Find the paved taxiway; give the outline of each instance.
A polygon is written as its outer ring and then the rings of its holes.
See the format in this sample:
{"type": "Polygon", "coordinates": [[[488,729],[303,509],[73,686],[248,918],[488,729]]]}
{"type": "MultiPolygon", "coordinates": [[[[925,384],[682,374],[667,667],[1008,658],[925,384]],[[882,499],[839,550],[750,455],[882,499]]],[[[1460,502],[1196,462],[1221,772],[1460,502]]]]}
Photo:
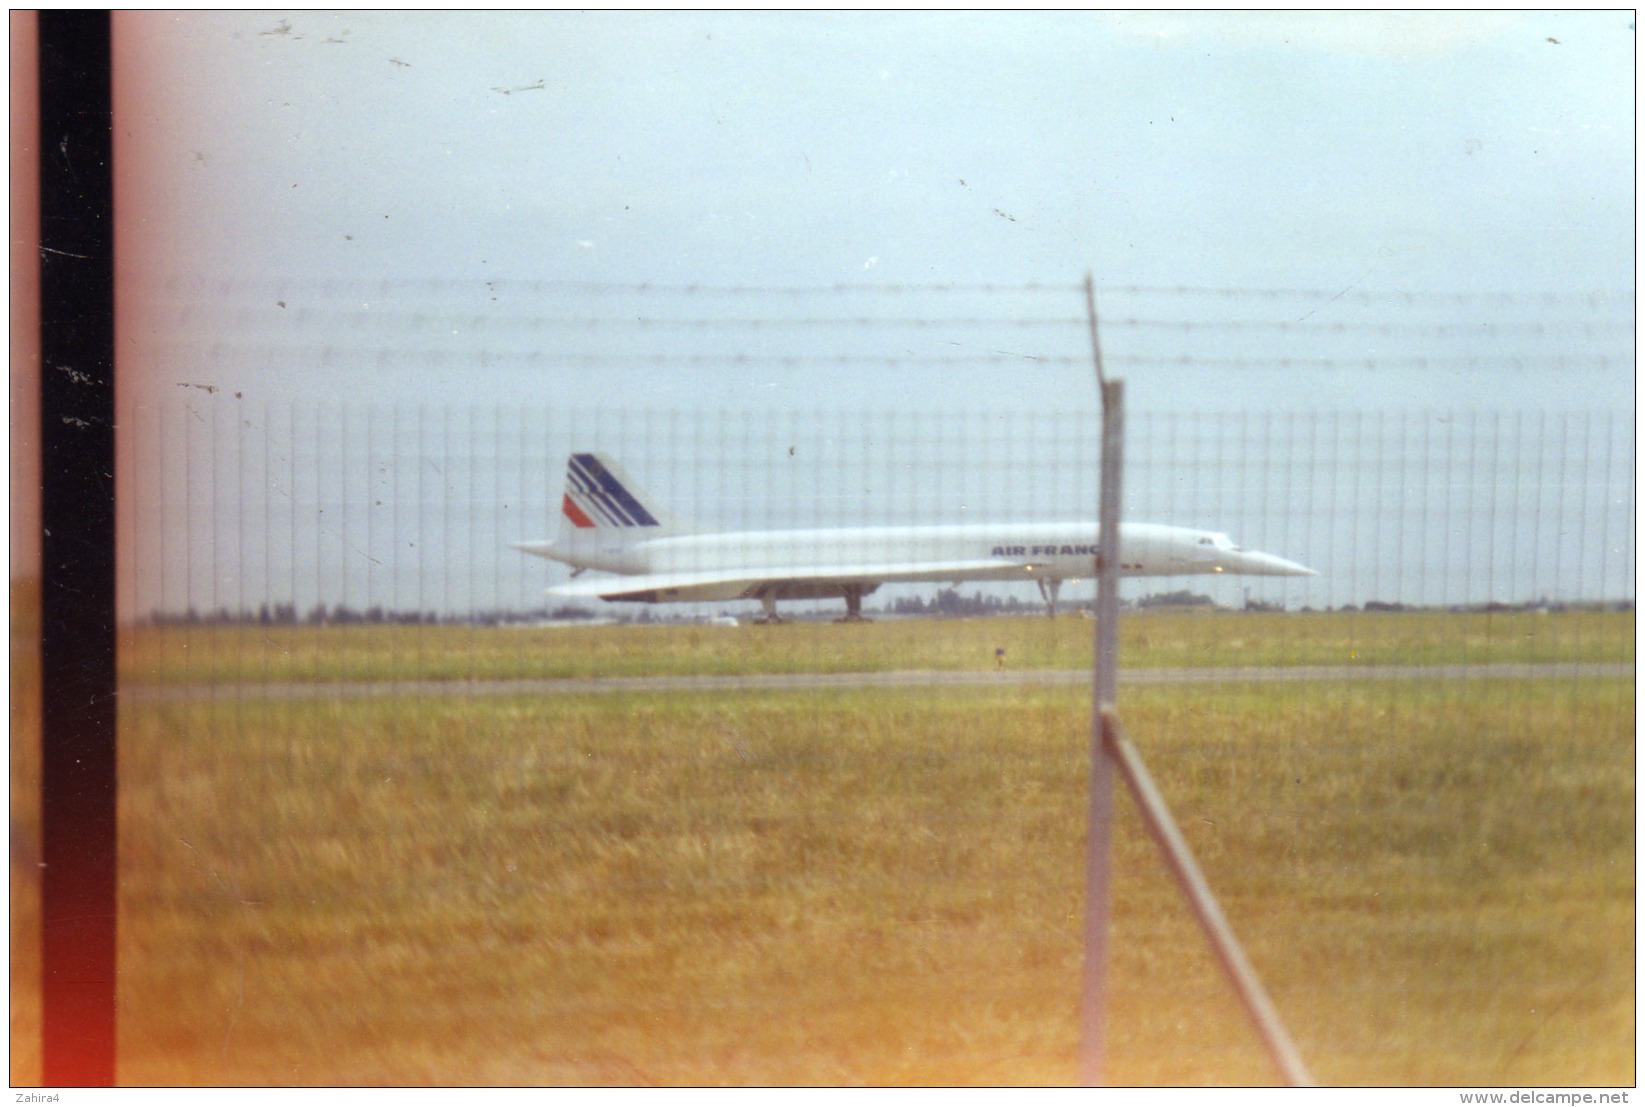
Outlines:
{"type": "MultiPolygon", "coordinates": [[[[914,671],[859,673],[672,676],[543,679],[352,682],[288,682],[169,686],[126,686],[120,691],[126,702],[139,704],[198,700],[294,700],[384,698],[526,696],[922,687],[1012,687],[1090,683],[1089,670],[989,670],[985,671],[914,671]]],[[[1636,675],[1633,664],[1492,664],[1408,666],[1313,666],[1246,668],[1121,669],[1119,679],[1121,686],[1407,680],[1525,680],[1543,678],[1624,678],[1636,675]]]]}

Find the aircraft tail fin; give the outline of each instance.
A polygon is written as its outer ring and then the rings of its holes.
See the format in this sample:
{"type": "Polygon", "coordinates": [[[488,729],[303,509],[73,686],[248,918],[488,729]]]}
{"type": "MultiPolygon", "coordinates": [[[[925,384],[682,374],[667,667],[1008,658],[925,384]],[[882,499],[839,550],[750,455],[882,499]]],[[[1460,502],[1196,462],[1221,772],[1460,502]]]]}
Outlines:
{"type": "Polygon", "coordinates": [[[690,532],[694,528],[654,505],[611,456],[596,452],[575,452],[568,456],[565,493],[562,503],[561,534],[564,539],[586,538],[603,532],[638,539],[690,532]]]}

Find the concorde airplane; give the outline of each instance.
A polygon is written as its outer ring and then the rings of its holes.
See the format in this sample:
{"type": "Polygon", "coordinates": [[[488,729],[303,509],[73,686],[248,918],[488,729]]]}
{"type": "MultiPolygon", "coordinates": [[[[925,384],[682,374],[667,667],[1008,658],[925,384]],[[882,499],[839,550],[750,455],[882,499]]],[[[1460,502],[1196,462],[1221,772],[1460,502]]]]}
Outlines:
{"type": "MultiPolygon", "coordinates": [[[[1053,617],[1063,581],[1093,576],[1098,526],[1095,522],[894,526],[724,532],[702,530],[655,507],[609,455],[583,451],[569,456],[558,539],[518,543],[513,548],[573,566],[573,580],[548,590],[554,596],[652,603],[758,599],[768,621],[778,621],[776,601],[836,597],[845,599],[848,621],[861,620],[861,599],[883,583],[1034,580],[1053,617]],[[581,579],[586,569],[602,575],[581,579]]],[[[1240,548],[1222,533],[1156,524],[1122,523],[1120,541],[1121,574],[1129,577],[1211,574],[1313,576],[1315,571],[1273,555],[1240,548]]]]}

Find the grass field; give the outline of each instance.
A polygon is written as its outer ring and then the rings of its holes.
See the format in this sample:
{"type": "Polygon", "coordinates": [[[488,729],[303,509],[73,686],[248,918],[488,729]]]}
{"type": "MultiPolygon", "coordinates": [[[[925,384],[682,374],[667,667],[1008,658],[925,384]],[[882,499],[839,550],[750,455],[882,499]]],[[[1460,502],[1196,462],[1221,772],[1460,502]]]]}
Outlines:
{"type": "MultiPolygon", "coordinates": [[[[121,711],[120,1080],[129,1084],[1070,1084],[1075,1078],[1089,701],[1079,689],[1021,685],[989,688],[297,701],[182,701],[121,711]]],[[[1120,710],[1317,1079],[1327,1084],[1556,1086],[1634,1083],[1634,682],[1592,679],[1193,686],[1128,690],[1120,710]]],[[[606,657],[614,674],[695,671],[789,671],[781,666],[988,667],[1000,633],[1016,666],[1079,665],[1088,622],[1004,621],[856,626],[454,631],[423,633],[412,675],[539,675],[606,657]]],[[[1125,800],[1117,824],[1108,1074],[1120,1084],[1270,1084],[1276,1079],[1125,800]]],[[[1632,660],[1632,615],[1140,617],[1125,624],[1131,665],[1227,665],[1231,656],[1358,662],[1632,660]]],[[[216,634],[217,659],[173,667],[176,637],[124,658],[128,680],[259,679],[272,658],[236,659],[229,630],[195,629],[191,653],[216,634]]],[[[309,679],[374,678],[388,639],[307,627],[309,679]]]]}
{"type": "MultiPolygon", "coordinates": [[[[958,671],[993,667],[995,647],[1005,647],[1009,667],[1023,670],[1090,668],[1094,625],[1082,618],[1013,617],[943,621],[893,620],[864,627],[820,622],[732,628],[650,625],[544,628],[207,626],[135,629],[123,635],[120,654],[123,679],[147,685],[197,682],[445,680],[913,670],[958,671]]],[[[1634,614],[1574,612],[1318,614],[1159,613],[1128,615],[1121,622],[1121,664],[1131,668],[1298,665],[1418,665],[1442,663],[1622,662],[1634,659],[1634,614]]]]}

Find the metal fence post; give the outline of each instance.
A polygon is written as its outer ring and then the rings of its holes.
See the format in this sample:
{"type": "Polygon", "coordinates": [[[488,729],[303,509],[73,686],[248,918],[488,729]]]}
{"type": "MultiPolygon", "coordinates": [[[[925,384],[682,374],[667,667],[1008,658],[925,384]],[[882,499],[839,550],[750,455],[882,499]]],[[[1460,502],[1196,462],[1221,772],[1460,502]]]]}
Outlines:
{"type": "Polygon", "coordinates": [[[1102,1083],[1102,1059],[1105,1017],[1105,987],[1109,917],[1114,770],[1103,735],[1103,712],[1112,710],[1116,692],[1121,473],[1123,450],[1123,381],[1107,381],[1103,374],[1091,277],[1087,276],[1086,287],[1094,361],[1101,395],[1103,417],[1097,565],[1098,589],[1097,593],[1086,864],[1086,895],[1079,1060],[1080,1083],[1090,1086],[1102,1083]]]}

